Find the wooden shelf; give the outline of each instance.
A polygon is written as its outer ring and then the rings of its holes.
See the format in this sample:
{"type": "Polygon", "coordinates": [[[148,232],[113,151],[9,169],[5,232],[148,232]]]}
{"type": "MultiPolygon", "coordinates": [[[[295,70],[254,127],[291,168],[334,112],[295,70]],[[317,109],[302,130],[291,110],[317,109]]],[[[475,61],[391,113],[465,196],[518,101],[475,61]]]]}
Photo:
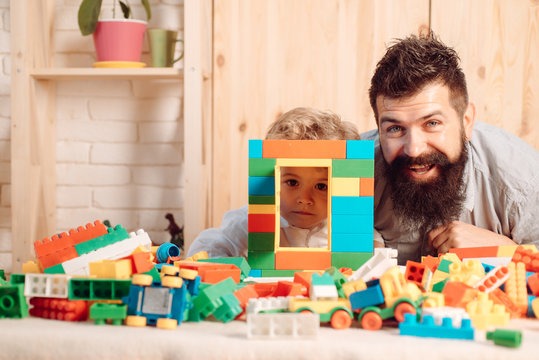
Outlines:
{"type": "Polygon", "coordinates": [[[152,68],[147,68],[40,68],[31,70],[30,75],[34,78],[40,80],[73,80],[96,79],[142,79],[163,79],[178,80],[183,78],[183,69],[175,68],[152,68]]]}

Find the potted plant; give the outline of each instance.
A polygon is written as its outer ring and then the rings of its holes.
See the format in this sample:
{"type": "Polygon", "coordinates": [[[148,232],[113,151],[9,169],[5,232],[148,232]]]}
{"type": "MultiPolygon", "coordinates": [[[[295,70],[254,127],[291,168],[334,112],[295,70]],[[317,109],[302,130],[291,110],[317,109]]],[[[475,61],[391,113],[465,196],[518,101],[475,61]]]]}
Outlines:
{"type": "MultiPolygon", "coordinates": [[[[140,61],[145,30],[147,23],[144,21],[132,19],[132,13],[128,1],[114,0],[113,9],[113,19],[99,19],[102,4],[102,0],[83,0],[79,8],[78,15],[78,23],[82,36],[93,34],[94,43],[98,62],[108,62],[112,61],[131,62],[136,63],[140,61]],[[124,18],[116,18],[116,12],[117,2],[119,3],[124,18]]],[[[143,6],[148,20],[152,19],[150,5],[148,0],[140,0],[143,6]]]]}

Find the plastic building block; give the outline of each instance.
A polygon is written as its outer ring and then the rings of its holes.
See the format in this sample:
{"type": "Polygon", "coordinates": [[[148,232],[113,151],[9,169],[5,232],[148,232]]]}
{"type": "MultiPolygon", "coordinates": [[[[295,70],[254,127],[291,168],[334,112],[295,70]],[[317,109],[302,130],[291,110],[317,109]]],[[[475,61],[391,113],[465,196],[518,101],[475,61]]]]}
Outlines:
{"type": "Polygon", "coordinates": [[[74,300],[120,300],[129,294],[129,289],[131,284],[131,280],[101,279],[72,278],[69,283],[69,299],[74,300]]]}
{"type": "Polygon", "coordinates": [[[368,287],[367,286],[364,280],[360,279],[359,280],[349,281],[343,284],[342,286],[345,296],[343,297],[349,298],[349,297],[352,293],[364,290],[368,287]]]}
{"type": "Polygon", "coordinates": [[[432,291],[433,292],[425,292],[424,295],[426,297],[423,302],[423,309],[427,308],[431,308],[444,307],[445,305],[445,299],[444,295],[440,292],[436,292],[432,291]]]}
{"type": "Polygon", "coordinates": [[[227,293],[233,293],[236,289],[236,284],[230,277],[218,283],[213,284],[201,290],[200,291],[197,297],[193,299],[193,303],[194,307],[201,315],[204,318],[212,314],[218,307],[222,305],[221,297],[227,293]]]}
{"type": "Polygon", "coordinates": [[[462,308],[450,307],[445,306],[441,307],[435,307],[427,308],[423,307],[422,312],[422,316],[431,316],[434,320],[435,325],[441,325],[445,318],[451,319],[452,325],[455,327],[461,327],[462,319],[470,319],[468,313],[462,308]]]}
{"type": "Polygon", "coordinates": [[[279,158],[310,159],[325,159],[329,158],[336,159],[346,159],[346,140],[263,140],[263,158],[279,158]]]}
{"type": "Polygon", "coordinates": [[[247,307],[250,300],[252,299],[256,299],[258,298],[258,294],[254,288],[255,287],[250,284],[249,284],[233,292],[234,296],[238,299],[240,305],[244,311],[245,311],[247,307]]]}
{"type": "Polygon", "coordinates": [[[361,215],[369,215],[373,214],[374,205],[374,201],[373,197],[369,197],[337,196],[331,196],[331,202],[332,200],[331,209],[332,215],[339,214],[348,215],[346,214],[361,215]]]}
{"type": "Polygon", "coordinates": [[[335,267],[331,267],[327,269],[326,268],[325,274],[329,274],[332,277],[334,285],[336,286],[338,294],[338,296],[343,298],[346,297],[343,287],[344,284],[348,282],[347,278],[335,267]]]}
{"type": "Polygon", "coordinates": [[[166,263],[168,258],[171,257],[176,257],[180,256],[180,251],[179,247],[171,243],[162,243],[158,248],[156,252],[156,259],[158,263],[166,263]]]}
{"type": "Polygon", "coordinates": [[[539,296],[539,273],[537,273],[530,275],[527,279],[528,287],[530,290],[531,294],[536,295],[534,296],[539,296]]]}
{"type": "Polygon", "coordinates": [[[320,325],[320,319],[318,314],[309,312],[303,313],[251,313],[247,314],[247,338],[252,339],[296,339],[317,338],[320,325]]]}
{"type": "Polygon", "coordinates": [[[30,298],[30,304],[33,305],[29,312],[31,316],[39,317],[56,320],[69,321],[85,321],[88,317],[88,302],[81,300],[54,299],[38,297],[30,298]]]}
{"type": "Polygon", "coordinates": [[[131,263],[132,274],[144,273],[148,272],[154,268],[154,264],[151,260],[152,254],[146,250],[142,252],[136,252],[122,259],[128,259],[131,263]]]}
{"type": "Polygon", "coordinates": [[[258,177],[250,176],[248,180],[248,190],[250,197],[251,195],[268,196],[275,195],[275,184],[274,177],[258,177]]]}
{"type": "Polygon", "coordinates": [[[71,278],[69,275],[53,274],[26,274],[24,295],[28,297],[66,298],[68,297],[68,284],[71,278]]]}
{"type": "Polygon", "coordinates": [[[374,141],[365,141],[349,140],[345,143],[347,144],[346,154],[346,158],[351,159],[374,159],[374,141]]]}
{"type": "Polygon", "coordinates": [[[249,158],[262,158],[263,141],[261,140],[249,140],[248,145],[249,143],[248,149],[249,147],[249,158]]]}
{"type": "Polygon", "coordinates": [[[477,293],[477,300],[472,300],[467,304],[466,309],[472,321],[474,327],[480,330],[484,330],[492,326],[506,326],[510,318],[510,314],[505,309],[504,305],[494,304],[493,301],[488,299],[488,294],[481,292],[477,293]]]}
{"type": "Polygon", "coordinates": [[[263,233],[256,232],[248,233],[248,248],[252,251],[274,251],[275,245],[275,232],[263,233]]]}
{"type": "Polygon", "coordinates": [[[384,295],[386,307],[392,307],[397,300],[405,297],[415,301],[421,296],[421,291],[418,286],[414,283],[406,281],[399,267],[395,266],[387,270],[380,278],[380,285],[384,295]]]}
{"type": "Polygon", "coordinates": [[[265,177],[274,176],[275,167],[276,163],[276,159],[251,158],[249,160],[249,176],[256,176],[265,177]]]}
{"type": "Polygon", "coordinates": [[[448,306],[465,308],[467,304],[475,298],[478,292],[478,290],[471,287],[463,283],[459,282],[454,282],[448,281],[443,288],[442,293],[444,296],[445,304],[448,306]]]}
{"type": "Polygon", "coordinates": [[[361,279],[365,281],[371,280],[373,278],[377,278],[383,275],[387,269],[397,265],[397,260],[396,258],[398,254],[397,250],[388,248],[375,248],[374,251],[374,256],[373,256],[353,273],[348,279],[349,281],[361,279]]]}
{"type": "Polygon", "coordinates": [[[499,287],[505,282],[506,282],[510,274],[507,266],[497,266],[484,276],[480,281],[476,283],[474,287],[483,292],[488,293],[495,289],[499,287]]]}
{"type": "Polygon", "coordinates": [[[382,289],[378,283],[378,280],[375,280],[376,283],[368,287],[364,290],[355,292],[350,295],[349,298],[352,310],[356,311],[364,308],[368,306],[373,306],[383,304],[385,301],[382,289]]]}
{"type": "Polygon", "coordinates": [[[291,298],[289,301],[289,312],[299,312],[308,311],[320,314],[320,322],[329,322],[334,329],[340,329],[338,330],[349,328],[352,322],[352,313],[350,309],[350,302],[346,299],[340,298],[336,300],[323,300],[313,301],[309,299],[295,298],[291,298]]]}
{"type": "MultiPolygon", "coordinates": [[[[365,231],[368,233],[353,233],[349,234],[339,233],[332,233],[331,238],[331,250],[333,253],[344,252],[358,252],[369,253],[369,255],[372,255],[373,249],[373,236],[372,227],[365,231]]],[[[357,231],[364,231],[366,230],[357,229],[357,231]]],[[[372,215],[367,215],[368,217],[372,217],[372,215]]]]}
{"type": "Polygon", "coordinates": [[[522,246],[518,246],[515,251],[511,261],[516,263],[523,262],[526,270],[526,271],[535,272],[539,272],[539,253],[535,247],[535,251],[531,249],[527,249],[522,246]]]}
{"type": "Polygon", "coordinates": [[[515,304],[509,296],[498,287],[489,293],[489,297],[495,304],[499,304],[505,306],[506,310],[510,313],[511,318],[518,318],[522,316],[521,309],[517,306],[515,304]]]}
{"type": "Polygon", "coordinates": [[[6,280],[5,271],[2,269],[0,269],[0,280],[6,280]]]}
{"type": "Polygon", "coordinates": [[[455,262],[449,265],[449,277],[450,281],[460,281],[472,286],[478,283],[485,276],[485,272],[484,268],[481,263],[478,259],[469,259],[471,260],[466,260],[460,263],[455,262]]]}
{"type": "Polygon", "coordinates": [[[359,197],[360,189],[360,178],[333,177],[332,180],[331,192],[331,196],[359,197]]]}
{"type": "Polygon", "coordinates": [[[27,273],[41,273],[43,272],[38,263],[34,261],[30,260],[25,262],[22,265],[22,273],[26,274],[27,273]]]}
{"type": "Polygon", "coordinates": [[[243,311],[238,300],[233,293],[227,293],[222,295],[220,299],[222,304],[213,312],[213,315],[216,319],[225,323],[229,322],[235,319],[238,315],[242,313],[243,311]]]}
{"type": "Polygon", "coordinates": [[[28,316],[28,306],[26,300],[24,296],[24,284],[12,284],[10,285],[0,285],[0,318],[23,318],[28,316]]]}
{"type": "Polygon", "coordinates": [[[248,202],[250,204],[275,204],[275,195],[249,195],[248,202]]]}
{"type": "Polygon", "coordinates": [[[240,268],[242,278],[244,278],[248,276],[251,270],[251,268],[248,263],[244,257],[228,257],[226,258],[203,259],[202,259],[198,261],[205,262],[215,263],[230,264],[234,265],[239,268],[240,268]]]}
{"type": "Polygon", "coordinates": [[[332,177],[347,177],[370,178],[374,177],[374,159],[341,159],[333,158],[333,166],[332,177]]]}
{"type": "Polygon", "coordinates": [[[520,312],[523,317],[527,313],[528,303],[526,277],[525,264],[521,262],[515,264],[514,262],[510,262],[507,267],[509,276],[505,285],[505,291],[508,296],[513,302],[520,311],[520,312]]]}
{"type": "Polygon", "coordinates": [[[248,251],[248,262],[252,269],[268,270],[275,270],[275,252],[271,251],[248,251]]]}
{"type": "Polygon", "coordinates": [[[374,197],[374,178],[372,177],[364,177],[360,178],[360,189],[359,196],[362,197],[374,197]]]}
{"type": "Polygon", "coordinates": [[[132,270],[131,261],[127,259],[121,259],[119,260],[102,260],[95,262],[89,263],[89,268],[90,276],[100,278],[128,279],[132,276],[132,270]]]}
{"type": "Polygon", "coordinates": [[[248,232],[260,232],[265,233],[275,231],[275,214],[248,214],[248,232]]]}
{"type": "Polygon", "coordinates": [[[107,229],[107,234],[103,235],[87,241],[74,245],[75,248],[79,256],[113,244],[122,240],[129,238],[129,235],[125,229],[121,225],[117,225],[117,226],[113,228],[111,227],[107,229]]]}
{"type": "Polygon", "coordinates": [[[492,257],[496,257],[498,252],[498,246],[484,246],[486,247],[481,247],[459,248],[453,248],[449,250],[450,253],[454,253],[461,259],[473,258],[492,257]]]}
{"type": "Polygon", "coordinates": [[[275,270],[294,270],[298,269],[311,270],[323,270],[331,266],[331,251],[324,249],[314,249],[302,251],[296,251],[298,250],[291,251],[280,249],[275,254],[275,270]]]}
{"type": "Polygon", "coordinates": [[[202,282],[215,284],[227,278],[231,278],[235,283],[239,283],[241,280],[241,269],[233,264],[206,262],[187,262],[181,261],[174,264],[179,267],[180,270],[185,269],[196,270],[201,278],[202,282]]]}
{"type": "Polygon", "coordinates": [[[470,319],[463,319],[460,327],[454,327],[451,318],[444,318],[441,325],[435,324],[433,317],[428,315],[423,317],[422,323],[419,323],[416,316],[412,314],[404,314],[404,321],[399,324],[400,335],[407,335],[423,337],[474,340],[474,330],[471,326],[470,319]]]}
{"type": "Polygon", "coordinates": [[[122,304],[95,303],[90,306],[89,318],[94,320],[96,325],[103,325],[109,322],[113,325],[122,325],[123,321],[127,315],[127,306],[122,304]]]}
{"type": "Polygon", "coordinates": [[[289,297],[279,296],[281,297],[272,297],[250,298],[245,309],[247,314],[253,313],[266,312],[284,312],[288,310],[289,306],[289,297]]]}
{"type": "Polygon", "coordinates": [[[522,340],[522,332],[518,330],[498,329],[493,330],[495,331],[488,331],[486,334],[486,339],[491,340],[497,345],[514,348],[520,347],[522,340]]]}
{"type": "Polygon", "coordinates": [[[273,292],[272,296],[304,296],[308,294],[307,290],[302,284],[284,280],[282,281],[278,281],[277,286],[273,292]]]}
{"type": "Polygon", "coordinates": [[[412,261],[408,260],[406,263],[406,267],[405,274],[404,276],[407,281],[411,281],[415,283],[420,286],[422,286],[423,280],[425,273],[426,265],[412,261]]]}
{"type": "Polygon", "coordinates": [[[24,286],[26,279],[26,275],[24,274],[11,274],[10,279],[11,280],[7,283],[9,284],[12,285],[23,284],[24,286]]]}

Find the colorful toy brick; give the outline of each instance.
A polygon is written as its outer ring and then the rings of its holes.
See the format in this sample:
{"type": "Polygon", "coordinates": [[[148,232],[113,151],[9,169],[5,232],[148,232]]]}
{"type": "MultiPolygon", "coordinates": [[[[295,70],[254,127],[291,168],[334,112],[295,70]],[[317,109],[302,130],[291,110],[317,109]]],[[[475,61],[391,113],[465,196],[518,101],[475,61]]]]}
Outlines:
{"type": "Polygon", "coordinates": [[[465,308],[469,302],[473,300],[477,296],[478,290],[469,286],[464,283],[458,282],[454,282],[448,281],[443,288],[442,293],[444,296],[445,304],[449,306],[456,307],[460,307],[465,308]]]}
{"type": "Polygon", "coordinates": [[[511,261],[515,263],[521,262],[524,264],[526,271],[533,272],[539,272],[539,253],[536,248],[526,248],[522,245],[517,247],[515,251],[511,261]]]}
{"type": "Polygon", "coordinates": [[[89,263],[89,268],[90,276],[100,278],[129,279],[132,274],[132,270],[131,261],[127,259],[122,259],[118,260],[102,260],[95,262],[89,263]]]}
{"type": "Polygon", "coordinates": [[[504,266],[497,266],[488,273],[478,282],[476,284],[474,287],[483,292],[488,293],[495,289],[495,288],[499,288],[502,284],[506,282],[510,275],[508,267],[504,266]]]}
{"type": "Polygon", "coordinates": [[[28,305],[25,298],[24,293],[24,284],[12,284],[8,285],[0,285],[0,318],[23,318],[28,316],[28,305]]]}
{"type": "Polygon", "coordinates": [[[68,298],[71,300],[120,300],[129,294],[129,289],[131,284],[131,280],[103,279],[72,278],[69,283],[69,294],[68,298]]]}
{"type": "Polygon", "coordinates": [[[123,321],[127,315],[127,306],[122,304],[95,303],[90,306],[89,318],[93,320],[96,325],[103,325],[109,322],[113,325],[122,325],[123,321]]]}
{"type": "Polygon", "coordinates": [[[301,339],[316,338],[318,334],[320,325],[320,319],[318,314],[309,312],[304,312],[300,313],[251,313],[247,314],[247,338],[252,339],[301,339]]]}
{"type": "Polygon", "coordinates": [[[215,284],[213,284],[201,290],[200,291],[197,297],[193,299],[193,303],[195,310],[199,312],[203,318],[205,318],[213,313],[218,307],[222,305],[222,301],[221,297],[227,293],[233,293],[236,289],[236,284],[230,277],[215,284]]]}
{"type": "Polygon", "coordinates": [[[374,142],[353,140],[250,140],[249,145],[249,185],[248,262],[253,270],[260,270],[261,276],[272,276],[276,270],[323,270],[332,266],[356,269],[372,256],[374,171],[374,142]],[[281,166],[309,166],[328,167],[330,204],[328,209],[331,233],[328,237],[328,248],[315,250],[307,248],[302,251],[293,251],[279,247],[279,234],[274,231],[280,227],[280,217],[276,212],[278,208],[280,192],[280,181],[274,181],[280,174],[281,166]],[[362,225],[356,221],[354,226],[349,226],[350,215],[353,219],[360,218],[362,225]],[[270,207],[259,208],[253,205],[270,205],[270,207]],[[354,206],[343,206],[345,202],[349,204],[357,202],[354,206]]]}
{"type": "Polygon", "coordinates": [[[484,330],[489,327],[506,326],[510,318],[510,314],[508,313],[503,305],[495,304],[488,298],[488,294],[480,291],[477,295],[477,300],[472,300],[466,305],[466,309],[472,321],[473,326],[479,330],[484,330]]]}
{"type": "Polygon", "coordinates": [[[484,268],[481,263],[478,259],[469,259],[471,260],[466,260],[461,263],[453,263],[449,265],[449,277],[450,281],[460,281],[472,286],[476,284],[485,276],[485,272],[484,268]]]}
{"type": "Polygon", "coordinates": [[[423,307],[422,312],[422,316],[430,316],[434,319],[434,323],[440,326],[446,318],[451,320],[453,327],[461,327],[462,319],[470,319],[468,313],[462,308],[444,306],[442,307],[433,307],[427,308],[423,307]]]}
{"type": "Polygon", "coordinates": [[[522,340],[522,332],[518,330],[500,329],[496,329],[493,331],[488,331],[486,334],[486,339],[491,340],[497,345],[514,348],[520,347],[522,340]]]}
{"type": "Polygon", "coordinates": [[[311,299],[295,298],[291,298],[289,301],[289,312],[302,312],[307,311],[319,314],[320,318],[320,322],[329,322],[334,329],[340,330],[349,328],[352,322],[352,313],[350,309],[350,302],[346,299],[340,298],[336,300],[324,300],[312,301],[311,299]]]}
{"type": "Polygon", "coordinates": [[[435,324],[433,317],[428,315],[423,317],[422,323],[418,323],[416,315],[411,314],[404,314],[404,321],[399,324],[400,335],[406,335],[423,337],[474,340],[474,330],[472,327],[469,319],[463,319],[460,327],[455,327],[452,322],[452,318],[444,318],[441,325],[435,324]]]}
{"type": "Polygon", "coordinates": [[[39,317],[56,320],[67,321],[86,321],[88,317],[88,302],[81,300],[55,299],[38,297],[30,298],[30,304],[33,306],[29,312],[31,316],[39,317]]]}
{"type": "Polygon", "coordinates": [[[175,262],[175,266],[179,267],[180,270],[185,269],[196,270],[201,278],[201,282],[215,284],[227,278],[231,278],[235,283],[239,283],[241,280],[241,269],[233,264],[222,263],[206,262],[192,262],[181,261],[175,262]]]}
{"type": "Polygon", "coordinates": [[[373,278],[378,278],[384,274],[388,269],[397,265],[397,250],[389,248],[375,248],[374,251],[374,256],[371,258],[353,273],[348,279],[350,281],[361,279],[365,281],[369,281],[373,278]]]}
{"type": "Polygon", "coordinates": [[[394,302],[404,297],[415,301],[419,299],[421,295],[421,291],[418,286],[414,283],[406,281],[403,274],[397,266],[388,269],[380,278],[379,281],[384,295],[386,307],[391,308],[394,302]]]}
{"type": "Polygon", "coordinates": [[[25,286],[24,295],[28,297],[66,298],[68,297],[68,284],[71,278],[69,275],[55,274],[29,274],[31,273],[25,275],[25,286]]]}
{"type": "Polygon", "coordinates": [[[310,299],[314,301],[321,300],[335,300],[339,297],[338,294],[337,288],[332,277],[327,272],[322,275],[315,274],[312,275],[311,284],[309,292],[310,299]]]}
{"type": "Polygon", "coordinates": [[[180,251],[179,247],[171,243],[162,243],[158,248],[156,252],[156,257],[157,263],[166,263],[169,257],[176,257],[180,256],[180,251]]]}
{"type": "Polygon", "coordinates": [[[283,312],[288,310],[289,306],[289,297],[279,296],[281,297],[272,297],[250,298],[245,309],[247,314],[263,312],[283,312]]]}
{"type": "Polygon", "coordinates": [[[495,303],[493,304],[499,304],[504,306],[509,313],[511,318],[518,318],[522,316],[521,310],[506,293],[499,288],[496,288],[488,294],[490,299],[495,303]]]}
{"type": "Polygon", "coordinates": [[[243,311],[238,300],[233,293],[227,293],[220,296],[221,304],[213,313],[213,316],[218,320],[224,322],[222,323],[227,323],[235,319],[238,315],[242,313],[243,311]]]}
{"type": "Polygon", "coordinates": [[[508,271],[508,278],[505,284],[505,291],[509,298],[510,298],[520,311],[521,315],[524,316],[527,312],[528,305],[527,288],[526,277],[525,262],[520,262],[516,263],[514,262],[510,262],[507,267],[508,271]]]}
{"type": "Polygon", "coordinates": [[[385,300],[383,292],[378,280],[373,280],[367,283],[368,287],[364,290],[358,291],[350,294],[349,299],[351,306],[352,310],[356,311],[367,307],[368,306],[373,306],[383,304],[385,300]]]}

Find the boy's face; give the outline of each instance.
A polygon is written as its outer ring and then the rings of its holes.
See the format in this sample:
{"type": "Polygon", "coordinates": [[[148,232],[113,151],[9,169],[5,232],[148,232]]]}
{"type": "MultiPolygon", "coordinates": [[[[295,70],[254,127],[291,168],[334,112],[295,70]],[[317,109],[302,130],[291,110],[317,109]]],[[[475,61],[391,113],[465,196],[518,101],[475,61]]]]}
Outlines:
{"type": "Polygon", "coordinates": [[[301,228],[310,229],[327,218],[328,180],[328,169],[324,167],[281,167],[281,178],[280,211],[281,215],[288,221],[290,225],[301,228]]]}

